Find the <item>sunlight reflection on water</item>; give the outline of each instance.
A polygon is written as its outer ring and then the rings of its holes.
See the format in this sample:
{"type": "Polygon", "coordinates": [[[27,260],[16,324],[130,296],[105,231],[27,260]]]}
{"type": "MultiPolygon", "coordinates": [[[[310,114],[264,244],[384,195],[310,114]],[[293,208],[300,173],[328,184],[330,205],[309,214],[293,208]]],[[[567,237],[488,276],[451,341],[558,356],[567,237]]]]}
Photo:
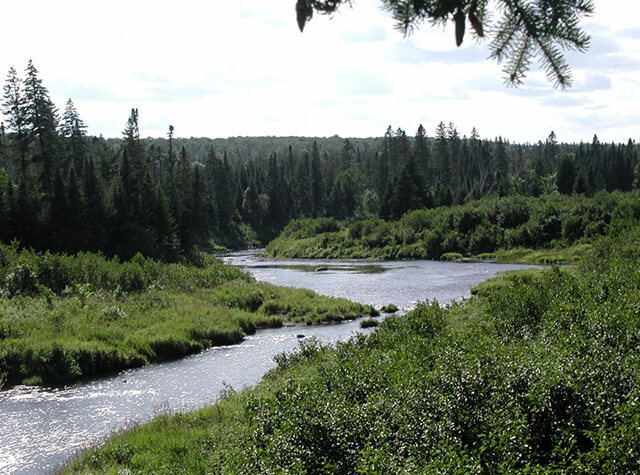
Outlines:
{"type": "MultiPolygon", "coordinates": [[[[357,320],[341,324],[261,330],[238,345],[214,348],[176,361],[125,371],[115,375],[63,388],[52,389],[23,386],[0,392],[0,473],[40,473],[52,471],[79,450],[100,442],[110,433],[150,419],[158,413],[194,410],[215,401],[220,393],[228,387],[239,389],[257,383],[267,371],[275,366],[273,358],[276,354],[298,348],[300,334],[317,337],[322,343],[331,343],[348,338],[361,330],[357,320]]],[[[296,261],[266,261],[245,253],[237,253],[225,258],[227,262],[251,272],[257,279],[275,284],[313,289],[322,294],[346,298],[378,306],[393,303],[405,311],[415,306],[416,302],[435,299],[443,303],[466,296],[472,287],[501,271],[526,267],[522,266],[475,263],[463,264],[426,261],[378,262],[296,261]],[[314,272],[300,270],[299,266],[327,267],[328,271],[314,272]]]]}

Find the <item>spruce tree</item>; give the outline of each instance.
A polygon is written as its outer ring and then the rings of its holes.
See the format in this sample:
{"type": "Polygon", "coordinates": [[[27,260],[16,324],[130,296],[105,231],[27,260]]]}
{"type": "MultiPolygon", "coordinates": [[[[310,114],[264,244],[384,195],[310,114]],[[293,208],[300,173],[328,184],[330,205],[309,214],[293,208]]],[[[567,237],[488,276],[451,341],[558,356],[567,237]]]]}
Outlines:
{"type": "Polygon", "coordinates": [[[106,212],[104,204],[103,189],[96,172],[93,159],[89,159],[85,167],[84,192],[85,201],[83,221],[86,227],[85,232],[86,240],[85,245],[85,249],[92,251],[97,251],[103,249],[106,216],[106,212]]]}
{"type": "Polygon", "coordinates": [[[416,132],[412,151],[412,155],[415,159],[418,166],[425,176],[429,176],[431,172],[430,167],[430,154],[428,141],[426,131],[422,124],[420,124],[416,132]]]}
{"type": "Polygon", "coordinates": [[[564,157],[561,161],[558,169],[556,183],[559,192],[563,194],[571,194],[573,190],[576,177],[576,173],[575,166],[572,159],[569,157],[564,157]]]}
{"type": "Polygon", "coordinates": [[[297,216],[303,218],[313,217],[313,198],[312,179],[311,162],[308,153],[305,153],[304,158],[300,160],[297,173],[296,186],[297,208],[297,216]]]}
{"type": "Polygon", "coordinates": [[[83,220],[84,208],[84,204],[82,194],[75,169],[73,166],[70,171],[65,192],[67,205],[67,214],[66,218],[67,228],[67,238],[64,248],[65,251],[76,252],[84,248],[86,241],[86,224],[83,220]]]}
{"type": "Polygon", "coordinates": [[[322,215],[324,206],[323,204],[324,198],[324,182],[322,174],[320,156],[317,141],[314,140],[312,149],[311,170],[311,178],[313,210],[313,217],[317,217],[322,215]]]}
{"type": "Polygon", "coordinates": [[[22,87],[22,83],[15,68],[11,67],[7,76],[6,83],[3,88],[3,94],[2,111],[8,120],[8,127],[9,131],[13,132],[20,160],[20,164],[21,178],[23,182],[27,180],[27,152],[28,146],[27,123],[27,104],[22,87]]]}
{"type": "Polygon", "coordinates": [[[494,165],[495,173],[495,180],[499,196],[505,196],[508,192],[509,162],[509,158],[507,152],[507,146],[503,141],[502,137],[498,137],[495,147],[494,165]]]}
{"type": "Polygon", "coordinates": [[[58,154],[57,117],[57,110],[50,98],[48,90],[43,84],[38,71],[30,59],[25,74],[23,84],[26,107],[26,126],[27,134],[34,147],[33,161],[41,162],[40,183],[45,194],[50,196],[52,192],[52,178],[57,165],[58,154]]]}
{"type": "Polygon", "coordinates": [[[87,146],[86,145],[86,127],[79,115],[72,100],[69,98],[66,104],[65,109],[60,124],[60,134],[64,142],[63,152],[67,160],[71,160],[73,166],[80,176],[84,176],[84,171],[83,167],[85,162],[87,146]]]}

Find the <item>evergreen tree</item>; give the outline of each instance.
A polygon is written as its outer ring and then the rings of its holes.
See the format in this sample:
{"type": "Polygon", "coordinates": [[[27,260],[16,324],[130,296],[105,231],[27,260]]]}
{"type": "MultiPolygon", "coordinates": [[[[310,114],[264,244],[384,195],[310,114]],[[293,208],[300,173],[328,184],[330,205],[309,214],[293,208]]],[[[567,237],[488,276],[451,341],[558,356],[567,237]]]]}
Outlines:
{"type": "Polygon", "coordinates": [[[103,189],[95,170],[94,160],[89,159],[85,168],[84,192],[85,202],[83,221],[86,227],[85,233],[86,237],[85,249],[92,251],[97,251],[103,249],[105,244],[104,239],[106,215],[103,199],[103,189]]]}
{"type": "Polygon", "coordinates": [[[507,148],[501,137],[499,137],[496,143],[495,150],[495,158],[494,162],[495,172],[495,181],[498,188],[498,192],[499,196],[505,196],[508,192],[508,182],[507,182],[509,174],[509,158],[507,154],[507,148]]]}
{"type": "Polygon", "coordinates": [[[83,222],[83,210],[84,206],[83,199],[74,166],[72,167],[69,174],[67,185],[65,190],[67,207],[66,212],[66,241],[62,250],[70,251],[75,253],[83,249],[85,242],[85,237],[86,223],[83,222]]]}
{"type": "Polygon", "coordinates": [[[311,179],[313,211],[313,216],[316,217],[323,215],[324,187],[324,182],[321,168],[320,155],[317,142],[314,140],[312,149],[311,170],[311,179]]]}
{"type": "Polygon", "coordinates": [[[79,172],[81,176],[84,174],[83,169],[86,157],[86,127],[80,118],[78,113],[72,100],[68,98],[60,125],[60,134],[64,141],[64,155],[67,160],[71,160],[74,168],[79,172]]]}
{"type": "Polygon", "coordinates": [[[568,157],[564,157],[561,162],[557,174],[556,184],[559,192],[563,194],[571,194],[573,190],[576,177],[576,173],[575,168],[573,161],[568,157]]]}
{"type": "Polygon", "coordinates": [[[313,216],[313,190],[312,183],[311,164],[309,155],[305,153],[304,157],[299,164],[296,182],[297,210],[297,216],[304,218],[313,216]]]}
{"type": "Polygon", "coordinates": [[[444,123],[440,122],[437,126],[435,140],[435,150],[436,154],[435,158],[436,162],[436,167],[438,171],[436,181],[442,185],[449,186],[451,182],[451,172],[448,141],[447,138],[447,132],[444,123]]]}
{"type": "Polygon", "coordinates": [[[427,136],[425,128],[420,124],[416,133],[412,151],[412,155],[415,159],[418,166],[426,176],[431,175],[430,164],[430,154],[427,136]]]}
{"type": "Polygon", "coordinates": [[[49,197],[52,192],[52,179],[57,164],[58,152],[57,129],[57,111],[49,96],[48,91],[38,76],[39,72],[30,59],[25,72],[25,78],[23,82],[25,103],[26,103],[26,129],[28,137],[34,145],[33,160],[41,163],[40,182],[43,190],[49,197]]]}
{"type": "Polygon", "coordinates": [[[9,130],[14,134],[20,160],[21,178],[23,182],[27,180],[27,151],[28,147],[27,122],[27,103],[22,88],[22,83],[15,68],[11,67],[8,73],[6,83],[3,88],[3,93],[2,112],[7,116],[9,130]]]}
{"type": "Polygon", "coordinates": [[[206,244],[208,239],[208,217],[205,206],[205,187],[200,172],[200,167],[195,167],[193,174],[189,204],[190,212],[189,211],[191,241],[187,249],[194,245],[202,244],[206,244]]]}

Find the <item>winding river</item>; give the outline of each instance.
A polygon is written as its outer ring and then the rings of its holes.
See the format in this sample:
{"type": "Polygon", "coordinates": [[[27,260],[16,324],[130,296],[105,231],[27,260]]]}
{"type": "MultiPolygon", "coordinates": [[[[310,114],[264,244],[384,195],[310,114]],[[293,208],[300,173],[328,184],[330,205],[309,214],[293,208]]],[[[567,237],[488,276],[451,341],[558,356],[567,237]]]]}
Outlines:
{"type": "MultiPolygon", "coordinates": [[[[0,473],[45,473],[53,471],[87,447],[98,443],[114,432],[148,420],[159,413],[194,410],[215,401],[227,388],[239,389],[257,383],[267,371],[274,366],[273,357],[280,352],[295,350],[302,334],[306,338],[313,336],[326,343],[347,339],[356,332],[369,332],[359,328],[359,322],[352,321],[339,324],[310,327],[287,327],[259,331],[237,345],[213,348],[198,354],[175,361],[125,371],[115,375],[62,388],[45,388],[21,386],[0,392],[0,473]]],[[[309,288],[326,295],[342,297],[378,306],[391,303],[406,311],[422,300],[435,300],[444,303],[467,296],[472,287],[504,270],[524,268],[528,266],[481,263],[451,263],[427,261],[369,262],[330,261],[272,261],[258,259],[252,252],[238,252],[223,258],[230,264],[248,270],[259,280],[286,286],[309,288]]]]}

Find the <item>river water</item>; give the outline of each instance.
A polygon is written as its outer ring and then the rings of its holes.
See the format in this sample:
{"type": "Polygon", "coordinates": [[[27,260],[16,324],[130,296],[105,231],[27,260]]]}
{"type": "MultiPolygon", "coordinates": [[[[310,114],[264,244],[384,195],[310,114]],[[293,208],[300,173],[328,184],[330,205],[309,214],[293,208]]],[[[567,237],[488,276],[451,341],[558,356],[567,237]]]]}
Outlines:
{"type": "MultiPolygon", "coordinates": [[[[148,420],[159,413],[195,410],[214,401],[228,388],[239,389],[257,383],[267,371],[275,366],[273,358],[276,354],[296,349],[303,334],[305,338],[315,337],[325,344],[347,339],[355,333],[373,331],[360,329],[358,320],[331,325],[260,330],[237,345],[213,348],[198,354],[175,361],[125,371],[115,375],[62,388],[45,388],[21,386],[0,392],[0,473],[45,473],[53,471],[86,447],[97,444],[114,432],[148,420]]],[[[524,268],[528,266],[479,263],[449,263],[429,261],[365,262],[333,261],[273,261],[257,259],[252,252],[239,252],[223,258],[229,263],[247,270],[260,280],[280,285],[313,289],[325,295],[341,297],[378,306],[392,302],[404,311],[411,309],[418,301],[433,300],[444,303],[467,296],[472,287],[501,271],[524,268]]]]}

